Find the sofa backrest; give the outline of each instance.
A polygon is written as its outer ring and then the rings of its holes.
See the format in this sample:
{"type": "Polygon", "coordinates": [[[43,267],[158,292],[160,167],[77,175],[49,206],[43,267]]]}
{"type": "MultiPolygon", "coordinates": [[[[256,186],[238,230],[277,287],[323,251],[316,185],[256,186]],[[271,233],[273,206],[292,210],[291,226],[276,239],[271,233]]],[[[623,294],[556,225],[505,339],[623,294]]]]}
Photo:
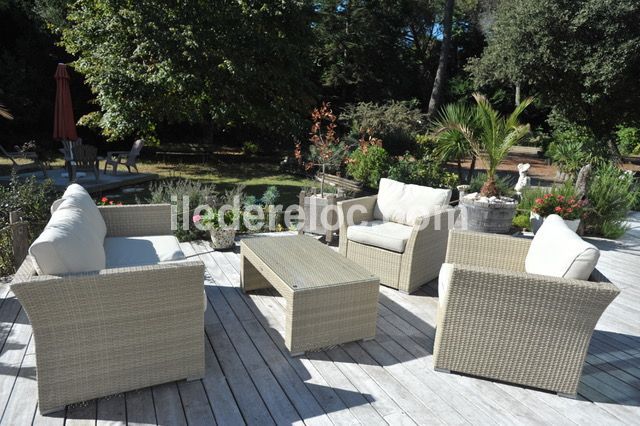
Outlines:
{"type": "Polygon", "coordinates": [[[377,200],[374,212],[374,219],[394,222],[406,225],[413,226],[418,218],[429,214],[448,206],[451,196],[451,190],[447,189],[442,189],[403,183],[391,179],[383,178],[380,182],[377,200]]]}
{"type": "Polygon", "coordinates": [[[52,216],[42,233],[34,242],[28,250],[35,263],[36,272],[41,275],[59,275],[100,270],[105,268],[105,262],[104,240],[106,233],[106,225],[97,207],[91,197],[80,185],[72,184],[65,192],[61,200],[57,201],[52,207],[52,216]]]}

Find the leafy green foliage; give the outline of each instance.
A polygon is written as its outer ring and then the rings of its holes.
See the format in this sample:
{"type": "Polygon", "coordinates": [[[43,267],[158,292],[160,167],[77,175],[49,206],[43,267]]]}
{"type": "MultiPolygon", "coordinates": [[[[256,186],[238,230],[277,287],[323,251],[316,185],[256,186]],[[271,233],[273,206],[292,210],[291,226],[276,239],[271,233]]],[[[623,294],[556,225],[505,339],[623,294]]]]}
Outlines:
{"type": "Polygon", "coordinates": [[[11,237],[9,227],[9,213],[18,210],[21,220],[28,223],[29,240],[33,241],[43,229],[50,216],[50,206],[57,197],[52,181],[38,182],[34,176],[27,179],[19,179],[14,173],[8,186],[0,186],[0,275],[5,276],[14,272],[13,255],[11,237]]]}
{"type": "Polygon", "coordinates": [[[617,141],[617,145],[620,150],[622,154],[640,154],[640,129],[636,127],[626,127],[619,124],[616,131],[617,141]]]}
{"type": "Polygon", "coordinates": [[[501,194],[496,184],[496,175],[498,166],[506,157],[511,147],[515,145],[529,133],[530,125],[519,124],[519,117],[533,101],[532,97],[525,99],[516,107],[512,113],[504,117],[493,107],[485,96],[477,93],[473,95],[476,102],[475,109],[467,110],[463,107],[455,107],[452,111],[448,111],[446,106],[443,114],[436,121],[433,126],[433,130],[437,138],[442,141],[442,145],[450,145],[455,138],[464,138],[470,151],[485,163],[487,170],[487,180],[479,192],[485,196],[493,196],[501,194]]]}
{"type": "Polygon", "coordinates": [[[514,0],[499,2],[487,40],[488,44],[481,57],[473,62],[469,68],[479,86],[500,83],[512,86],[518,83],[567,120],[590,127],[600,137],[608,137],[614,126],[622,122],[637,122],[640,117],[640,97],[635,96],[640,90],[640,28],[637,21],[640,14],[640,3],[636,0],[514,0]]]}
{"type": "Polygon", "coordinates": [[[373,137],[381,139],[384,147],[391,155],[398,155],[413,147],[417,135],[425,131],[426,123],[426,118],[419,108],[416,101],[390,101],[379,104],[368,102],[363,102],[346,106],[340,116],[341,121],[345,122],[351,129],[351,136],[355,138],[364,133],[368,133],[373,137]]]}
{"type": "Polygon", "coordinates": [[[640,190],[632,175],[623,172],[613,165],[607,165],[597,169],[591,181],[588,191],[589,208],[585,219],[587,232],[598,235],[602,235],[609,238],[617,238],[624,234],[625,229],[624,222],[628,213],[640,197],[640,190]]]}
{"type": "Polygon", "coordinates": [[[360,147],[353,152],[350,156],[347,165],[347,173],[352,177],[370,187],[377,188],[381,178],[386,176],[389,168],[389,155],[385,149],[374,145],[366,147],[360,147]]]}
{"type": "Polygon", "coordinates": [[[217,194],[216,190],[214,185],[195,180],[179,179],[164,179],[151,184],[149,197],[146,201],[151,204],[166,203],[173,203],[177,206],[178,228],[174,233],[180,241],[188,241],[206,237],[202,232],[196,229],[193,224],[192,212],[197,206],[202,205],[209,204],[217,194]],[[189,219],[189,230],[182,230],[182,219],[185,214],[189,219]],[[185,196],[189,201],[189,210],[185,212],[183,206],[183,200],[185,196]]]}
{"type": "Polygon", "coordinates": [[[435,161],[427,157],[416,159],[409,155],[405,155],[397,159],[389,169],[388,174],[389,178],[405,183],[434,187],[452,188],[456,186],[458,182],[458,176],[452,173],[446,172],[439,161],[435,161]]]}
{"type": "Polygon", "coordinates": [[[84,118],[85,123],[98,125],[106,137],[114,139],[134,134],[149,138],[156,134],[159,124],[165,122],[214,123],[220,126],[247,122],[274,133],[289,134],[294,119],[307,109],[310,88],[308,76],[311,62],[306,44],[311,38],[310,27],[311,9],[305,1],[287,0],[282,2],[256,1],[170,3],[159,5],[156,1],[80,0],[70,5],[66,23],[61,29],[63,46],[78,58],[74,65],[85,77],[96,96],[100,111],[84,118]]]}

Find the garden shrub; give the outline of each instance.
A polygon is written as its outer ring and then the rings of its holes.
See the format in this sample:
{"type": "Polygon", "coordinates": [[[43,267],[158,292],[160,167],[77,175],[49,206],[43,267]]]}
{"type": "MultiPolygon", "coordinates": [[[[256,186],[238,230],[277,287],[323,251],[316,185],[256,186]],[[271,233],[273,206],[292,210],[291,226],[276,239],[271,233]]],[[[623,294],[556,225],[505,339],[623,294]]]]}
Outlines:
{"type": "Polygon", "coordinates": [[[206,237],[205,233],[195,228],[192,219],[192,213],[195,208],[200,205],[209,204],[217,197],[217,193],[213,184],[208,184],[198,181],[183,179],[164,179],[153,183],[150,187],[150,195],[147,202],[152,204],[167,203],[176,203],[172,200],[172,196],[177,196],[177,202],[178,228],[174,233],[177,238],[181,241],[188,241],[206,237]],[[185,195],[189,200],[189,212],[184,212],[189,218],[189,230],[183,230],[181,226],[183,215],[183,204],[182,200],[185,195]]]}
{"type": "Polygon", "coordinates": [[[388,172],[388,177],[404,183],[435,187],[452,188],[456,186],[458,182],[458,175],[445,171],[440,162],[427,158],[416,159],[407,154],[405,156],[399,157],[397,161],[391,166],[388,172]]]}
{"type": "Polygon", "coordinates": [[[628,213],[633,207],[640,196],[640,190],[632,175],[625,173],[614,165],[608,164],[597,169],[591,181],[588,191],[587,197],[589,201],[585,223],[587,233],[599,235],[609,238],[617,238],[623,235],[626,229],[624,222],[628,213]]]}
{"type": "Polygon", "coordinates": [[[19,211],[21,219],[28,222],[29,240],[33,241],[41,232],[50,216],[50,207],[58,195],[51,180],[40,182],[33,176],[27,179],[18,179],[14,173],[8,186],[0,186],[0,275],[5,276],[14,272],[12,245],[11,236],[9,228],[9,214],[13,211],[19,211]]]}
{"type": "Polygon", "coordinates": [[[370,131],[371,135],[382,140],[384,148],[392,155],[400,155],[414,146],[416,136],[426,131],[426,118],[418,106],[418,102],[414,101],[391,101],[380,104],[368,102],[362,102],[355,104],[350,104],[346,106],[340,116],[340,120],[351,128],[351,137],[356,140],[362,132],[370,131]]]}
{"type": "Polygon", "coordinates": [[[347,173],[356,180],[361,182],[365,185],[374,188],[378,187],[380,179],[386,176],[389,168],[389,155],[384,148],[377,146],[369,146],[364,149],[361,147],[355,150],[350,156],[347,165],[347,173]]]}
{"type": "Polygon", "coordinates": [[[616,129],[617,145],[620,151],[623,155],[636,154],[640,154],[640,129],[636,127],[627,127],[620,125],[616,129]]]}

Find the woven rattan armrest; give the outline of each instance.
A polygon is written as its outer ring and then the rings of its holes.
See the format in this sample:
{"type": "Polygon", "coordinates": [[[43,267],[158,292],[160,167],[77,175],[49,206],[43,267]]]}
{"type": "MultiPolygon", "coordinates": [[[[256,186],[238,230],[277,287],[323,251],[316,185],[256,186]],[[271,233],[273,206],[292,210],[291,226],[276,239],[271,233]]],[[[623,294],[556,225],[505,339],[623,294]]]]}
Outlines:
{"type": "Polygon", "coordinates": [[[457,230],[450,230],[446,259],[446,263],[494,268],[516,272],[524,272],[525,260],[531,243],[529,239],[503,235],[457,230]]]}
{"type": "Polygon", "coordinates": [[[172,235],[172,221],[176,220],[172,215],[171,204],[141,204],[139,205],[109,206],[100,206],[99,209],[106,224],[107,228],[107,237],[166,235],[172,235]]]}

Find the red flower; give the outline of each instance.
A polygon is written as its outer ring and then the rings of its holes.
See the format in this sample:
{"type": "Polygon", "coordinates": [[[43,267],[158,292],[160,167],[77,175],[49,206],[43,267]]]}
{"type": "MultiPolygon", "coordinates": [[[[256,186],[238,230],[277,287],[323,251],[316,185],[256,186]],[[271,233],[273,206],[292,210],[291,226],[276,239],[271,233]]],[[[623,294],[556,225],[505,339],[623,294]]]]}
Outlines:
{"type": "Polygon", "coordinates": [[[547,199],[551,197],[551,194],[548,194],[548,193],[544,195],[544,199],[547,199]]]}
{"type": "Polygon", "coordinates": [[[535,201],[536,204],[541,204],[545,201],[541,198],[537,198],[535,201]]]}
{"type": "Polygon", "coordinates": [[[115,203],[113,201],[109,201],[109,204],[112,205],[115,203]]]}
{"type": "Polygon", "coordinates": [[[570,213],[574,210],[571,208],[567,208],[566,211],[568,213],[570,213]]]}
{"type": "Polygon", "coordinates": [[[554,208],[554,210],[559,213],[562,212],[562,207],[558,206],[554,208]]]}
{"type": "Polygon", "coordinates": [[[105,203],[109,200],[108,199],[107,197],[102,197],[101,202],[105,203]]]}

